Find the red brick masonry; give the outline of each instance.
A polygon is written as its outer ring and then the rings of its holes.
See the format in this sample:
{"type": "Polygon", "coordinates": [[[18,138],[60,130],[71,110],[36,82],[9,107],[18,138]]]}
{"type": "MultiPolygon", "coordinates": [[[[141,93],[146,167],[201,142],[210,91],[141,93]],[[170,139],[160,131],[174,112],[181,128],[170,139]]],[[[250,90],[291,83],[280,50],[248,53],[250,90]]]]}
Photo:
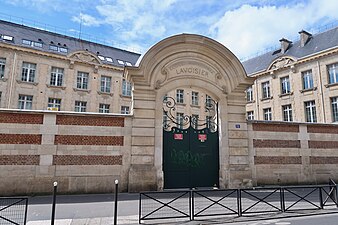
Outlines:
{"type": "Polygon", "coordinates": [[[299,148],[301,147],[300,140],[267,140],[253,139],[253,147],[256,148],[299,148]]]}
{"type": "Polygon", "coordinates": [[[2,113],[4,112],[0,113],[0,123],[12,123],[31,124],[43,124],[43,119],[44,115],[42,114],[21,113],[11,113],[13,112],[7,113],[2,113]]]}
{"type": "Polygon", "coordinates": [[[40,134],[0,134],[0,144],[35,144],[40,145],[41,143],[42,135],[40,134]]]}
{"type": "Polygon", "coordinates": [[[301,160],[301,156],[294,156],[296,157],[288,156],[289,157],[283,156],[255,156],[254,159],[254,163],[257,164],[302,164],[301,160]]]}
{"type": "Polygon", "coordinates": [[[272,123],[274,124],[262,123],[252,123],[253,129],[255,131],[264,131],[281,132],[299,132],[299,125],[298,125],[290,124],[292,125],[286,124],[280,124],[272,123]]]}
{"type": "Polygon", "coordinates": [[[310,159],[310,164],[338,164],[338,157],[317,157],[311,156],[310,159]]]}
{"type": "Polygon", "coordinates": [[[327,149],[334,148],[338,148],[338,141],[308,141],[309,148],[318,148],[327,149]]]}
{"type": "Polygon", "coordinates": [[[122,155],[112,156],[93,155],[89,156],[85,155],[54,155],[53,158],[53,165],[122,165],[122,155]]]}
{"type": "Polygon", "coordinates": [[[124,138],[123,136],[97,136],[67,135],[55,135],[55,139],[54,144],[57,145],[96,145],[115,146],[123,146],[124,138]]]}
{"type": "Polygon", "coordinates": [[[122,117],[113,117],[93,116],[88,116],[90,115],[82,116],[62,115],[57,115],[56,120],[56,124],[59,125],[70,125],[91,126],[107,126],[124,127],[124,118],[122,117]]]}
{"type": "Polygon", "coordinates": [[[308,125],[307,128],[307,132],[310,133],[327,133],[338,134],[338,125],[333,125],[329,124],[331,125],[308,125]]]}
{"type": "Polygon", "coordinates": [[[39,155],[0,155],[0,165],[39,165],[40,157],[39,155]]]}

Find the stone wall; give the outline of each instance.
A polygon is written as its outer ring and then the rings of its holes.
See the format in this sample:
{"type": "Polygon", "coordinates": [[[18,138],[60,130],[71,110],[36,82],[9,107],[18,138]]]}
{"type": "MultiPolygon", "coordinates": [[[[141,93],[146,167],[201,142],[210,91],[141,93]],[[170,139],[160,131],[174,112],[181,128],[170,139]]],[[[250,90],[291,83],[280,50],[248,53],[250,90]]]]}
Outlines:
{"type": "Polygon", "coordinates": [[[252,154],[251,162],[253,174],[254,185],[279,184],[310,184],[327,183],[329,178],[338,179],[338,125],[334,124],[317,124],[295,123],[271,122],[256,121],[248,123],[249,137],[249,150],[252,154]]]}
{"type": "Polygon", "coordinates": [[[0,115],[0,195],[11,195],[35,193],[51,193],[53,181],[59,181],[59,192],[76,193],[105,192],[113,191],[115,179],[119,179],[122,192],[128,190],[128,173],[130,165],[131,134],[131,117],[126,116],[122,117],[105,115],[89,114],[82,115],[74,113],[44,112],[2,111],[0,115]]]}

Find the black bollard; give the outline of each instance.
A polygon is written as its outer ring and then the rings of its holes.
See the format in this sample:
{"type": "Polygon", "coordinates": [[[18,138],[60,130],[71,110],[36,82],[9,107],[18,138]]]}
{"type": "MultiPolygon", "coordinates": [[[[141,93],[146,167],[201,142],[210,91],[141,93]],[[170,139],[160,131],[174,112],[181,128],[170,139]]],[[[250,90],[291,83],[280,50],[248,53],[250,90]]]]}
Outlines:
{"type": "Polygon", "coordinates": [[[115,200],[114,215],[114,225],[117,225],[117,215],[118,199],[118,180],[115,180],[115,200]]]}
{"type": "Polygon", "coordinates": [[[54,188],[53,195],[52,210],[52,212],[51,225],[54,225],[55,221],[55,213],[56,203],[56,199],[57,187],[58,183],[56,182],[53,183],[54,188]]]}

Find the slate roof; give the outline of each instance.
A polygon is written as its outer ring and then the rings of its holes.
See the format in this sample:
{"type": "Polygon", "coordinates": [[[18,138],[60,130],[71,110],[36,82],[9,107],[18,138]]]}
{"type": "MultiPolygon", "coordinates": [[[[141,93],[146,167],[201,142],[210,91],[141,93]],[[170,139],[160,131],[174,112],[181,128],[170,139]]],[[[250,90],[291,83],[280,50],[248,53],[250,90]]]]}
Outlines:
{"type": "Polygon", "coordinates": [[[317,53],[327,49],[333,48],[338,46],[338,27],[337,27],[330,30],[320,33],[313,35],[311,39],[308,41],[304,47],[300,47],[300,40],[293,43],[291,47],[283,54],[281,52],[274,54],[273,53],[279,51],[271,51],[243,62],[242,63],[248,75],[249,76],[257,72],[263,71],[267,69],[270,64],[276,59],[281,56],[292,56],[298,59],[317,53]]]}
{"type": "Polygon", "coordinates": [[[81,50],[87,50],[93,54],[112,58],[114,62],[109,62],[105,60],[101,60],[103,63],[121,67],[124,67],[116,60],[121,60],[135,65],[137,61],[140,56],[140,54],[116,48],[71,37],[51,32],[9,22],[0,20],[0,35],[6,35],[14,37],[14,41],[7,41],[0,38],[0,41],[16,45],[35,49],[57,54],[64,55],[68,55],[69,53],[81,50]],[[41,42],[43,43],[42,47],[33,47],[23,44],[22,39],[37,42],[41,42]],[[51,50],[49,45],[54,45],[63,48],[67,48],[69,52],[65,53],[51,50]]]}

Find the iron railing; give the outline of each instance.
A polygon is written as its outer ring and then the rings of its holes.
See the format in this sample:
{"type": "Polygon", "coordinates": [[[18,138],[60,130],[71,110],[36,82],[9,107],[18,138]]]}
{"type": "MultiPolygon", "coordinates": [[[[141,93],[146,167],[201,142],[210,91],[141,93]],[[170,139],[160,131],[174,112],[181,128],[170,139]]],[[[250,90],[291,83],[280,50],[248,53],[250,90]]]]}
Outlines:
{"type": "Polygon", "coordinates": [[[139,212],[139,223],[146,220],[155,219],[168,219],[185,218],[191,220],[202,217],[223,216],[227,216],[231,215],[236,216],[252,215],[259,214],[293,212],[303,210],[313,210],[326,209],[330,207],[338,207],[337,192],[337,186],[332,179],[328,185],[289,186],[281,187],[258,188],[244,189],[210,190],[202,190],[154,192],[146,192],[140,193],[139,212]]]}
{"type": "Polygon", "coordinates": [[[0,224],[13,225],[11,224],[18,225],[25,225],[26,223],[27,216],[28,202],[28,198],[5,198],[1,197],[0,200],[0,224]]]}

